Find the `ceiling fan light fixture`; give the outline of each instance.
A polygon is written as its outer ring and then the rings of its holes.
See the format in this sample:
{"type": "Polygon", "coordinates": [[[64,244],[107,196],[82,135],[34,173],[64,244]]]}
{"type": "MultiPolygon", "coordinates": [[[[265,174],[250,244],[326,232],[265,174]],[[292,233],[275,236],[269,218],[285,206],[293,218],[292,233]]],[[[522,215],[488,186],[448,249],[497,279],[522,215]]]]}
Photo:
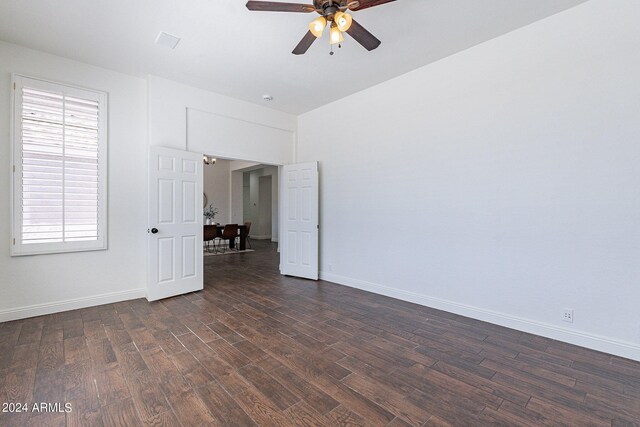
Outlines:
{"type": "Polygon", "coordinates": [[[337,12],[334,17],[334,21],[340,31],[345,32],[351,27],[353,20],[352,16],[348,13],[341,12],[337,12]]]}
{"type": "Polygon", "coordinates": [[[344,39],[343,33],[347,32],[354,40],[368,51],[372,51],[380,46],[382,42],[356,21],[347,11],[354,12],[394,2],[397,0],[307,0],[303,3],[292,3],[280,1],[264,0],[251,0],[246,3],[247,10],[256,11],[285,12],[304,13],[317,13],[321,16],[308,24],[308,29],[291,53],[295,55],[304,55],[316,40],[322,36],[325,28],[330,27],[331,54],[333,54],[333,45],[337,43],[339,48],[344,39]]]}
{"type": "Polygon", "coordinates": [[[342,33],[337,26],[331,26],[330,33],[330,44],[332,45],[342,43],[344,40],[342,33]]]}
{"type": "Polygon", "coordinates": [[[327,19],[321,16],[316,19],[309,24],[309,29],[316,38],[320,38],[322,35],[325,28],[327,24],[327,19]]]}

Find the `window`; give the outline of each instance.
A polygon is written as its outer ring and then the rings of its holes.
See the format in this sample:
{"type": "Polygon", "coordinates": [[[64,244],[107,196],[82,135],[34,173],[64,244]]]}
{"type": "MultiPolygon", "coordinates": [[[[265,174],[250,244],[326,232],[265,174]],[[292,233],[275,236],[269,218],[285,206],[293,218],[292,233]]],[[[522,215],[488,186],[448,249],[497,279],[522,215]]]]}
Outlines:
{"type": "Polygon", "coordinates": [[[14,76],[12,165],[13,169],[12,184],[13,226],[12,255],[25,255],[106,249],[107,225],[106,189],[107,163],[107,94],[20,76],[14,76]]]}

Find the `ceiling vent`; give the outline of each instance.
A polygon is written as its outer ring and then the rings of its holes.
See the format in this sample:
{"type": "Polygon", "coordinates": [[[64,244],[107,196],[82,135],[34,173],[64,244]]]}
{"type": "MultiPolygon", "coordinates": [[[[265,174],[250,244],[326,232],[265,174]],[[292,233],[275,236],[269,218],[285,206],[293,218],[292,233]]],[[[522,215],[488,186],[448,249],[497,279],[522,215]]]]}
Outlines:
{"type": "Polygon", "coordinates": [[[180,41],[182,39],[178,37],[161,31],[158,35],[155,41],[158,45],[164,46],[168,47],[174,50],[180,41]]]}

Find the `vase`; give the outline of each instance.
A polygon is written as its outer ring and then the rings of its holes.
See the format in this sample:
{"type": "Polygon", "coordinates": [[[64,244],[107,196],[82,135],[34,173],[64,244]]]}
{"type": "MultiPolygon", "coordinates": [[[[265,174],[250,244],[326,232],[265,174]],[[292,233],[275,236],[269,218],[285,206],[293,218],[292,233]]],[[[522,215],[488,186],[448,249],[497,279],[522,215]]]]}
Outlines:
{"type": "Polygon", "coordinates": [[[212,220],[209,218],[207,218],[206,221],[206,225],[210,225],[212,224],[212,220]]]}

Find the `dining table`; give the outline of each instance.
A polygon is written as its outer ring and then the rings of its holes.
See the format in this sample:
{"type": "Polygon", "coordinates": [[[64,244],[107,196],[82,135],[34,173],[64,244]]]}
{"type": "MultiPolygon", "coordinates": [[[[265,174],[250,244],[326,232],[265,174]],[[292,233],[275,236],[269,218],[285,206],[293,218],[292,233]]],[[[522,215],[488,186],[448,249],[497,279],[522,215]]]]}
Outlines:
{"type": "MultiPolygon", "coordinates": [[[[247,227],[243,224],[238,224],[239,250],[246,250],[247,227]]],[[[215,226],[215,237],[221,237],[224,228],[224,224],[214,224],[208,225],[204,224],[204,230],[207,230],[207,227],[214,228],[215,226]]],[[[229,249],[235,249],[235,239],[229,239],[229,249]]],[[[207,235],[206,231],[203,235],[207,235]]]]}

